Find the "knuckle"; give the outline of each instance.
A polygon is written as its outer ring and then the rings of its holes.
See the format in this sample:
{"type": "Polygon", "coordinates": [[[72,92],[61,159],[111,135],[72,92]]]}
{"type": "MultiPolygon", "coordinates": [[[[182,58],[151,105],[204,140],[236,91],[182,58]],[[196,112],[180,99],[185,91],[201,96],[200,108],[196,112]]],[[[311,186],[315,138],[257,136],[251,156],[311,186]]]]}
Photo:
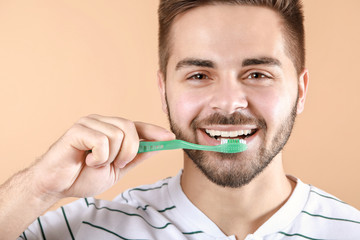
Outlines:
{"type": "Polygon", "coordinates": [[[117,118],[117,119],[121,125],[128,128],[129,127],[133,124],[133,122],[127,119],[123,118],[117,118]]]}
{"type": "Polygon", "coordinates": [[[101,116],[97,114],[96,114],[90,114],[85,117],[86,118],[97,118],[101,116]]]}
{"type": "Polygon", "coordinates": [[[114,125],[119,126],[117,127],[123,126],[124,122],[125,122],[128,120],[120,117],[107,117],[109,121],[110,120],[114,125]]]}
{"type": "Polygon", "coordinates": [[[130,120],[121,118],[117,118],[117,124],[116,124],[118,127],[122,132],[122,137],[132,136],[134,135],[138,136],[137,135],[136,127],[134,122],[130,120]]]}
{"type": "Polygon", "coordinates": [[[87,122],[88,121],[88,117],[82,117],[74,124],[83,124],[87,122]]]}
{"type": "Polygon", "coordinates": [[[94,133],[98,136],[94,136],[96,137],[96,141],[97,145],[104,147],[108,145],[109,141],[108,137],[101,133],[94,133]]]}
{"type": "Polygon", "coordinates": [[[134,133],[134,136],[137,136],[137,132],[136,127],[134,122],[130,121],[128,121],[127,123],[126,121],[126,126],[129,131],[129,132],[134,133]]]}
{"type": "Polygon", "coordinates": [[[124,133],[121,129],[117,128],[115,128],[112,132],[112,138],[113,138],[119,141],[122,141],[124,137],[124,133]]]}
{"type": "Polygon", "coordinates": [[[75,123],[72,127],[65,132],[64,136],[67,137],[65,136],[70,136],[74,134],[76,134],[84,127],[79,123],[75,123]]]}

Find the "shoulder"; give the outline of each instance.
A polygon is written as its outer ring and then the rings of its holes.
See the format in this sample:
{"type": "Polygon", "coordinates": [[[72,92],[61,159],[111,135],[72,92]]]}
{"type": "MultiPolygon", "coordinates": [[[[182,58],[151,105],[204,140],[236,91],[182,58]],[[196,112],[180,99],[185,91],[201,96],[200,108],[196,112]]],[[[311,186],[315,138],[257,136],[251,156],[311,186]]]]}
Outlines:
{"type": "MultiPolygon", "coordinates": [[[[291,225],[289,230],[287,231],[289,236],[300,236],[299,233],[303,236],[310,236],[315,239],[360,239],[360,211],[336,197],[318,188],[308,184],[308,194],[306,202],[302,210],[291,225]]],[[[304,184],[300,180],[297,184],[304,184]]]]}
{"type": "Polygon", "coordinates": [[[328,212],[332,214],[337,214],[348,215],[353,216],[359,218],[360,216],[360,211],[345,202],[341,200],[335,196],[328,193],[314,186],[310,185],[310,189],[308,202],[306,207],[310,209],[312,208],[316,209],[321,212],[328,212]]]}
{"type": "Polygon", "coordinates": [[[319,219],[324,219],[328,221],[333,221],[338,223],[336,224],[345,224],[348,226],[356,227],[360,230],[360,211],[345,202],[334,196],[316,187],[310,185],[310,189],[308,201],[303,211],[303,212],[311,217],[319,219]]]}

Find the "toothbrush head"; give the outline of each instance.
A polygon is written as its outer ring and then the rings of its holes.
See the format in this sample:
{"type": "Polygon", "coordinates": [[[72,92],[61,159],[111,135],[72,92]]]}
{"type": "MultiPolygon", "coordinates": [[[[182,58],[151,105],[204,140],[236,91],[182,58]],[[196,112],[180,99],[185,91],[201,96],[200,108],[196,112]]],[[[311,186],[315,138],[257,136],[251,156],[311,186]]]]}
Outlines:
{"type": "Polygon", "coordinates": [[[227,153],[237,153],[245,151],[247,148],[246,141],[242,139],[221,139],[221,144],[216,147],[220,148],[218,150],[218,152],[227,153]]]}

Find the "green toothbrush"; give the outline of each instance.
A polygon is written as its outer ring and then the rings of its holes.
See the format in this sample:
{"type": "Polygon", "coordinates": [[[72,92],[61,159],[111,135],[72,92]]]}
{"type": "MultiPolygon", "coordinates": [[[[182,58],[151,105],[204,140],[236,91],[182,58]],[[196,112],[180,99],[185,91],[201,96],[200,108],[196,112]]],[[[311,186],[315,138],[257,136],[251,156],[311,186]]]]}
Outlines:
{"type": "Polygon", "coordinates": [[[139,153],[147,152],[164,150],[181,149],[190,149],[197,150],[212,151],[226,153],[236,153],[244,151],[247,149],[246,141],[242,139],[221,139],[221,144],[213,146],[201,145],[187,142],[182,140],[160,141],[141,141],[138,152],[139,153]]]}

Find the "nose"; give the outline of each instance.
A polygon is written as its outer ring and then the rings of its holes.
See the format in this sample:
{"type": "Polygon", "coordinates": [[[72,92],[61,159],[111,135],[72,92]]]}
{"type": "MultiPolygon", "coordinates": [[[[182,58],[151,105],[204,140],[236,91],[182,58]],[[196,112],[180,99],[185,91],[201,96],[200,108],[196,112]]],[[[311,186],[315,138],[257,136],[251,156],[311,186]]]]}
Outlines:
{"type": "Polygon", "coordinates": [[[218,82],[218,83],[214,88],[210,102],[210,107],[215,110],[224,114],[231,114],[237,111],[243,110],[248,107],[248,103],[247,98],[245,92],[238,79],[227,79],[218,82]]]}

